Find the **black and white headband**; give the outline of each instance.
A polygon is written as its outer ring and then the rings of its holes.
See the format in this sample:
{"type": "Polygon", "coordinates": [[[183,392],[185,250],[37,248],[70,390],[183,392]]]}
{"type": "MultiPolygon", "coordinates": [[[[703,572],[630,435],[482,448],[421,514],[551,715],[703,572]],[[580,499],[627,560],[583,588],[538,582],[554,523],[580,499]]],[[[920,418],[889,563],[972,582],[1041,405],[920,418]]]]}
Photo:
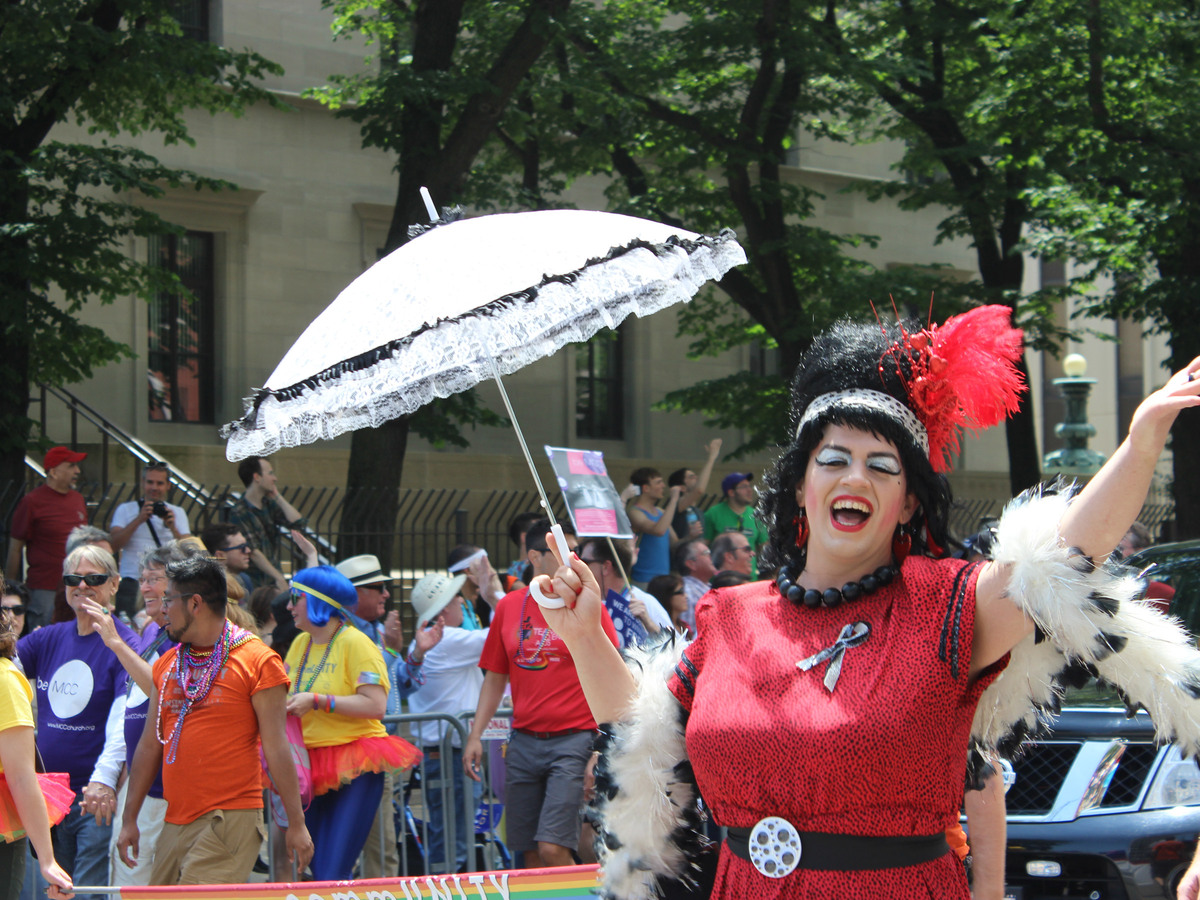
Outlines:
{"type": "Polygon", "coordinates": [[[907,431],[925,455],[929,455],[929,440],[927,430],[913,411],[902,402],[883,392],[868,389],[855,388],[820,395],[811,402],[802,416],[793,437],[798,439],[804,427],[833,407],[850,407],[880,412],[899,422],[907,431]]]}

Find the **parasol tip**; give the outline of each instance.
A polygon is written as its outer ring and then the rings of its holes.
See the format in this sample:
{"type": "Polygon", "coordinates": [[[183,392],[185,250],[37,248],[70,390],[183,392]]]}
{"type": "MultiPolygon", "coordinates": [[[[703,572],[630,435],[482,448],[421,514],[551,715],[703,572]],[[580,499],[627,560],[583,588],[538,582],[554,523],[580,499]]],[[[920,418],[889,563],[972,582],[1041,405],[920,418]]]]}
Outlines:
{"type": "Polygon", "coordinates": [[[430,221],[435,222],[438,220],[439,216],[429,191],[427,187],[421,186],[419,190],[420,195],[425,205],[430,221]]]}

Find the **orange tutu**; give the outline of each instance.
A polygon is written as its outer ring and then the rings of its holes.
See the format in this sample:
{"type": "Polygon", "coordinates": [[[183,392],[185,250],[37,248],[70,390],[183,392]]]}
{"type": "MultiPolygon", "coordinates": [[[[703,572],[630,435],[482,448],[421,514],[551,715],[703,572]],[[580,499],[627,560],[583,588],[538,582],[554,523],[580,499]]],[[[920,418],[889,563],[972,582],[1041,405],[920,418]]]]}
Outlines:
{"type": "MultiPolygon", "coordinates": [[[[56,825],[64,819],[76,796],[69,786],[69,776],[65,773],[37,773],[39,787],[45,800],[48,817],[51,825],[56,825]]],[[[6,842],[14,842],[27,834],[20,820],[6,777],[0,772],[0,836],[6,842]]]]}
{"type": "Polygon", "coordinates": [[[360,738],[347,744],[325,747],[308,748],[311,769],[314,796],[319,796],[336,789],[364,773],[397,772],[409,768],[419,761],[422,755],[421,751],[401,738],[394,736],[360,738]]]}

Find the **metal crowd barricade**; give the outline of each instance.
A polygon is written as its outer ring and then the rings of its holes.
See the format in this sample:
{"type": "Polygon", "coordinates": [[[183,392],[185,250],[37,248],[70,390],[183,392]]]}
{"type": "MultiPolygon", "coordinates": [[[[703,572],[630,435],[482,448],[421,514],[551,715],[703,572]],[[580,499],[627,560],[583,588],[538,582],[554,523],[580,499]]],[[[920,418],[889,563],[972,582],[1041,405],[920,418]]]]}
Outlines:
{"type": "MultiPolygon", "coordinates": [[[[382,722],[392,731],[422,750],[422,759],[415,768],[396,781],[393,798],[397,822],[396,834],[399,868],[398,875],[444,874],[456,872],[456,837],[458,821],[468,821],[466,872],[491,871],[513,867],[498,830],[499,816],[495,814],[502,790],[502,777],[498,792],[493,786],[492,758],[507,740],[508,719],[501,709],[484,734],[484,752],[480,773],[482,781],[482,806],[489,814],[476,820],[477,806],[469,779],[459,762],[449,766],[448,778],[436,778],[439,768],[427,755],[434,748],[442,761],[461,754],[474,713],[472,709],[458,714],[397,714],[385,716],[382,722]],[[432,790],[439,790],[443,815],[443,860],[435,866],[429,860],[429,820],[427,798],[432,790]],[[417,726],[432,722],[440,724],[441,739],[433,746],[421,740],[417,726]],[[463,784],[461,805],[454,800],[455,784],[463,784]],[[477,832],[476,824],[484,826],[477,832]]],[[[276,834],[271,829],[268,843],[269,877],[272,882],[294,880],[294,874],[275,872],[273,842],[276,834]]],[[[379,829],[379,859],[387,859],[384,829],[379,829]]],[[[359,869],[361,874],[364,859],[360,856],[359,869]]]]}

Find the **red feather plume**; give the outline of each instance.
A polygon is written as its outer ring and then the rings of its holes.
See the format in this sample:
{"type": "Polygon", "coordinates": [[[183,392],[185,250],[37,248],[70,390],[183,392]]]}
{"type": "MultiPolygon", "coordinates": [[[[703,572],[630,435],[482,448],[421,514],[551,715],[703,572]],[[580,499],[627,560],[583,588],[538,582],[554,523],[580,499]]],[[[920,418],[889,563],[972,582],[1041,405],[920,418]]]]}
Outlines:
{"type": "Polygon", "coordinates": [[[949,454],[959,451],[959,429],[977,430],[996,425],[1019,408],[1020,395],[1025,389],[1024,379],[1016,365],[1023,352],[1023,332],[1011,326],[1011,309],[1001,305],[989,305],[976,308],[911,335],[906,332],[904,338],[887,351],[886,356],[908,355],[912,362],[911,375],[907,377],[900,371],[909,395],[909,405],[928,430],[931,462],[936,472],[949,471],[949,454]]]}

